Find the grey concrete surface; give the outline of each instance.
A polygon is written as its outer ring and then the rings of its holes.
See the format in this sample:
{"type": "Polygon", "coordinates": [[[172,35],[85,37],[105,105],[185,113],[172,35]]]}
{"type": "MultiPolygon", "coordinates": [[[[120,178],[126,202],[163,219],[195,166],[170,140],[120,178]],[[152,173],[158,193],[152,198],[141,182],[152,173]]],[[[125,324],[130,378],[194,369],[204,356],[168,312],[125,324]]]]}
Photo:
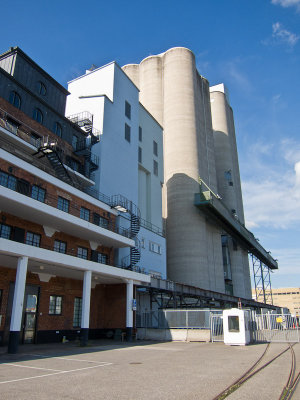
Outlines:
{"type": "MultiPolygon", "coordinates": [[[[264,351],[266,344],[260,344],[245,346],[227,346],[222,343],[170,342],[144,342],[138,341],[131,344],[105,340],[90,342],[89,347],[81,348],[75,343],[44,345],[25,345],[20,347],[20,352],[15,355],[8,355],[2,347],[0,357],[0,400],[13,399],[79,399],[197,399],[210,400],[236,379],[252,365],[264,351]]],[[[287,379],[290,367],[290,355],[288,351],[283,357],[269,366],[263,373],[254,377],[236,392],[230,395],[228,399],[277,399],[287,379]]],[[[266,356],[266,361],[288,345],[282,344],[272,344],[266,356]]],[[[300,359],[300,345],[296,344],[295,349],[299,361],[300,359]]],[[[300,399],[297,392],[293,399],[300,399]]]]}

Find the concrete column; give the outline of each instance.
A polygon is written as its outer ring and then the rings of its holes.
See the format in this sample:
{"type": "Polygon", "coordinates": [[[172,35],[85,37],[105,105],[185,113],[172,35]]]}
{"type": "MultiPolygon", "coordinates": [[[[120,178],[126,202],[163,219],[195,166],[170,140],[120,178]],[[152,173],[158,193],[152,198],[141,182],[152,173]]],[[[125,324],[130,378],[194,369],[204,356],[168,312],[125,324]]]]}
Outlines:
{"type": "Polygon", "coordinates": [[[9,340],[8,349],[8,353],[12,354],[17,353],[18,349],[20,334],[22,318],[25,289],[27,270],[28,261],[28,257],[20,257],[18,260],[17,272],[16,277],[14,293],[12,312],[11,319],[9,340]]]}
{"type": "Polygon", "coordinates": [[[132,279],[127,281],[126,294],[126,335],[127,341],[132,341],[133,325],[133,312],[132,308],[133,298],[133,283],[132,279]]]}
{"type": "Polygon", "coordinates": [[[84,274],[83,286],[82,307],[81,328],[81,346],[86,346],[88,341],[89,328],[90,310],[91,285],[92,272],[90,271],[85,271],[84,274]]]}

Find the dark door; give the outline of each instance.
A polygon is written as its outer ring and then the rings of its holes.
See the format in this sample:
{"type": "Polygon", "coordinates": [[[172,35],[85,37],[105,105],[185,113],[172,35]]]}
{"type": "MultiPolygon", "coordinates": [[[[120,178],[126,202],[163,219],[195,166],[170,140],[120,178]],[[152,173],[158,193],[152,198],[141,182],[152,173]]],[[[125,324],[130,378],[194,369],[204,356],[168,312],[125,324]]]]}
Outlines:
{"type": "Polygon", "coordinates": [[[36,286],[26,285],[24,301],[23,320],[23,343],[34,343],[35,339],[36,329],[36,323],[38,307],[38,302],[39,288],[36,286]]]}

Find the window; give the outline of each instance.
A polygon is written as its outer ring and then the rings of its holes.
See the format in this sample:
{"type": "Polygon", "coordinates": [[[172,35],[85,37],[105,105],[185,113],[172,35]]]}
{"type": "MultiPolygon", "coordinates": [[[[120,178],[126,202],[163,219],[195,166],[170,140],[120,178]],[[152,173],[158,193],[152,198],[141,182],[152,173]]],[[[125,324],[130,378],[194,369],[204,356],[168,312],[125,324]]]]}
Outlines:
{"type": "Polygon", "coordinates": [[[88,221],[89,221],[90,217],[90,210],[86,209],[88,208],[81,207],[80,210],[80,218],[85,220],[88,221]]]}
{"type": "Polygon", "coordinates": [[[40,81],[38,82],[37,83],[37,91],[40,95],[45,96],[47,92],[46,86],[40,81]]]}
{"type": "Polygon", "coordinates": [[[232,175],[231,170],[226,171],[224,172],[224,176],[229,185],[229,186],[233,186],[232,177],[232,175]]]}
{"type": "Polygon", "coordinates": [[[73,135],[72,140],[72,146],[75,151],[77,148],[78,141],[78,137],[75,135],[73,135]]]}
{"type": "Polygon", "coordinates": [[[43,122],[43,115],[42,111],[38,108],[35,108],[33,112],[33,119],[37,121],[38,123],[42,124],[43,122]]]}
{"type": "Polygon", "coordinates": [[[31,245],[36,247],[40,247],[40,245],[41,235],[39,234],[34,233],[30,232],[27,232],[26,235],[26,244],[31,245]]]}
{"type": "Polygon", "coordinates": [[[80,327],[81,325],[82,304],[82,298],[76,297],[75,296],[74,302],[74,306],[73,323],[73,327],[80,327]]]}
{"type": "Polygon", "coordinates": [[[65,254],[66,252],[66,242],[61,241],[59,240],[55,240],[54,243],[54,251],[59,252],[65,254]]]}
{"type": "Polygon", "coordinates": [[[125,102],[125,114],[128,119],[131,119],[131,106],[126,100],[125,102]]]}
{"type": "Polygon", "coordinates": [[[142,127],[139,126],[139,141],[142,142],[142,127]]]}
{"type": "Polygon", "coordinates": [[[60,123],[56,122],[55,121],[53,131],[57,136],[62,137],[62,125],[61,127],[60,123]]]}
{"type": "Polygon", "coordinates": [[[88,249],[83,247],[78,247],[77,252],[77,257],[87,260],[88,256],[88,249]]]}
{"type": "Polygon", "coordinates": [[[21,108],[21,98],[19,94],[15,91],[11,91],[9,98],[9,102],[14,106],[19,109],[21,108]]]}
{"type": "Polygon", "coordinates": [[[58,198],[58,202],[57,207],[58,209],[68,213],[69,211],[70,201],[64,198],[59,196],[58,198]]]}
{"type": "Polygon", "coordinates": [[[140,147],[138,147],[138,162],[141,163],[142,163],[142,148],[140,147]]]}
{"type": "Polygon", "coordinates": [[[5,224],[0,224],[0,237],[3,238],[10,239],[11,233],[11,228],[12,230],[11,226],[9,226],[5,224]]]}
{"type": "Polygon", "coordinates": [[[228,316],[228,328],[229,332],[239,332],[239,317],[237,316],[228,316]]]}
{"type": "Polygon", "coordinates": [[[161,246],[158,244],[153,242],[149,242],[149,250],[152,252],[159,254],[161,254],[161,246]]]}
{"type": "Polygon", "coordinates": [[[108,219],[103,217],[96,213],[94,213],[94,224],[95,224],[102,227],[107,229],[109,224],[109,220],[108,219]]]}
{"type": "Polygon", "coordinates": [[[154,175],[158,176],[158,162],[155,160],[153,160],[153,171],[154,175]]]}
{"type": "Polygon", "coordinates": [[[156,141],[153,141],[153,154],[156,156],[158,156],[158,146],[156,141]]]}
{"type": "Polygon", "coordinates": [[[44,202],[45,200],[45,193],[46,193],[45,189],[41,188],[40,186],[34,185],[32,187],[31,196],[32,198],[37,200],[41,202],[44,202]]]}
{"type": "Polygon", "coordinates": [[[0,185],[8,188],[14,190],[16,190],[17,180],[15,177],[10,175],[6,173],[1,171],[0,174],[0,185]]]}
{"type": "Polygon", "coordinates": [[[107,255],[102,253],[98,253],[97,256],[97,261],[98,263],[107,264],[107,255]]]}
{"type": "Polygon", "coordinates": [[[125,138],[130,144],[131,138],[131,130],[130,126],[125,123],[125,138]]]}
{"type": "Polygon", "coordinates": [[[62,311],[62,296],[51,295],[50,297],[49,304],[49,314],[52,315],[61,315],[62,311]]]}

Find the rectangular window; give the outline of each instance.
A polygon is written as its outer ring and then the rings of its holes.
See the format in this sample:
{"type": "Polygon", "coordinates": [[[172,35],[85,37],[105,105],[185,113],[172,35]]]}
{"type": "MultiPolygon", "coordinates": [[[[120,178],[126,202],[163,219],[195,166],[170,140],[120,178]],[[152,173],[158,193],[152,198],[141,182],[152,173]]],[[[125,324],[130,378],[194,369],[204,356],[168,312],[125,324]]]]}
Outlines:
{"type": "Polygon", "coordinates": [[[26,244],[31,245],[36,247],[40,247],[40,244],[41,236],[42,235],[31,232],[27,232],[26,235],[26,244]]]}
{"type": "Polygon", "coordinates": [[[126,100],[125,102],[125,114],[128,119],[131,119],[131,106],[126,100]]]}
{"type": "Polygon", "coordinates": [[[41,202],[44,202],[45,200],[45,196],[46,192],[45,189],[42,188],[36,185],[33,185],[32,187],[31,196],[32,198],[37,200],[41,202]]]}
{"type": "Polygon", "coordinates": [[[97,256],[97,262],[104,264],[107,264],[107,255],[102,253],[98,253],[97,256]]]}
{"type": "Polygon", "coordinates": [[[54,243],[54,251],[62,253],[64,253],[65,255],[66,251],[66,246],[67,248],[66,242],[58,240],[55,240],[54,243]]]}
{"type": "Polygon", "coordinates": [[[78,247],[77,252],[77,257],[87,260],[88,256],[88,249],[83,247],[78,247]]]}
{"type": "Polygon", "coordinates": [[[108,219],[103,217],[96,213],[94,213],[94,224],[95,224],[101,227],[108,229],[109,224],[109,220],[108,219]]]}
{"type": "Polygon", "coordinates": [[[153,154],[156,156],[158,156],[158,146],[156,141],[153,141],[153,154]]]}
{"type": "Polygon", "coordinates": [[[77,148],[78,141],[78,137],[75,135],[73,135],[72,138],[72,146],[75,151],[77,148]]]}
{"type": "Polygon", "coordinates": [[[153,171],[154,175],[158,176],[158,162],[155,160],[153,160],[153,171]]]}
{"type": "Polygon", "coordinates": [[[142,142],[142,127],[139,126],[139,141],[142,142]]]}
{"type": "Polygon", "coordinates": [[[60,296],[52,295],[51,297],[50,295],[49,306],[49,314],[52,315],[61,315],[62,313],[62,296],[60,296]]]}
{"type": "Polygon", "coordinates": [[[11,226],[9,226],[5,224],[0,224],[0,237],[3,238],[10,239],[11,234],[11,230],[12,230],[11,226]]]}
{"type": "Polygon", "coordinates": [[[0,185],[8,188],[14,190],[16,190],[17,180],[16,178],[12,176],[7,174],[7,173],[1,171],[0,174],[0,185]]]}
{"type": "Polygon", "coordinates": [[[152,252],[159,254],[161,254],[161,246],[158,244],[153,242],[149,242],[149,250],[152,252]]]}
{"type": "Polygon", "coordinates": [[[69,209],[70,201],[64,198],[59,196],[58,198],[58,202],[57,207],[58,209],[68,213],[69,211],[69,209]]]}
{"type": "Polygon", "coordinates": [[[74,306],[73,323],[73,327],[80,327],[81,325],[82,304],[82,298],[76,297],[74,300],[74,306]]]}
{"type": "Polygon", "coordinates": [[[141,163],[142,163],[142,148],[140,147],[138,147],[138,162],[141,163]]]}
{"type": "Polygon", "coordinates": [[[86,209],[88,208],[81,207],[80,210],[80,218],[85,220],[88,221],[89,221],[90,217],[90,210],[86,209]]]}
{"type": "Polygon", "coordinates": [[[125,140],[127,140],[130,144],[131,138],[131,130],[130,126],[125,123],[125,140]]]}

